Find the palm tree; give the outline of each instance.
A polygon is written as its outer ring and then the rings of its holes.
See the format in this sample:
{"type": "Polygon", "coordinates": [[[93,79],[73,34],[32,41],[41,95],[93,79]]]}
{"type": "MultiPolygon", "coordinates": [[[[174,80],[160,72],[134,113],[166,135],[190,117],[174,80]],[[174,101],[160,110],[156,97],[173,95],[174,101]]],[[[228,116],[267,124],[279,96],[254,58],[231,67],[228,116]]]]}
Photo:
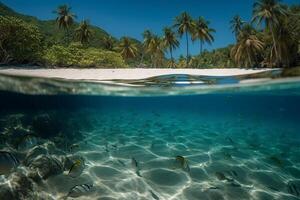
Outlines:
{"type": "Polygon", "coordinates": [[[89,22],[87,20],[83,20],[80,24],[78,28],[76,30],[75,28],[75,33],[76,37],[80,42],[80,43],[84,45],[84,44],[88,44],[90,38],[92,33],[91,32],[90,28],[89,27],[89,22]]]}
{"type": "MultiPolygon", "coordinates": [[[[163,43],[164,43],[165,48],[168,48],[171,56],[171,63],[175,64],[173,57],[173,50],[179,47],[179,42],[177,38],[175,33],[173,32],[171,28],[166,27],[163,31],[164,31],[163,43]]],[[[175,65],[171,66],[174,67],[174,66],[175,65]]]]}
{"type": "Polygon", "coordinates": [[[238,37],[238,41],[236,45],[232,48],[231,53],[231,55],[233,59],[238,66],[253,67],[255,63],[256,65],[257,63],[257,55],[264,49],[264,45],[262,41],[258,38],[256,34],[257,34],[256,30],[250,25],[246,24],[242,29],[238,37]]]}
{"type": "Polygon", "coordinates": [[[186,56],[186,64],[188,67],[189,59],[189,41],[188,34],[193,32],[194,28],[194,23],[191,16],[186,12],[183,12],[183,13],[176,17],[175,20],[174,27],[176,27],[178,32],[181,38],[185,33],[186,40],[186,44],[187,46],[186,51],[187,49],[186,56]]]}
{"type": "Polygon", "coordinates": [[[117,48],[117,49],[120,53],[124,59],[128,59],[136,57],[138,53],[137,47],[135,43],[128,37],[124,37],[122,38],[121,38],[120,42],[117,48]]]}
{"type": "MultiPolygon", "coordinates": [[[[143,37],[143,41],[142,46],[143,50],[141,58],[140,64],[142,64],[144,57],[149,48],[150,43],[154,35],[150,30],[145,30],[142,35],[143,37]]],[[[152,58],[151,59],[152,61],[152,58]]]]}
{"type": "Polygon", "coordinates": [[[177,66],[177,64],[175,60],[174,59],[172,60],[168,60],[166,64],[166,66],[172,68],[176,68],[177,66]]]}
{"type": "Polygon", "coordinates": [[[162,64],[164,57],[165,48],[164,44],[163,39],[156,35],[153,35],[148,47],[147,52],[148,53],[151,55],[152,61],[152,65],[155,67],[159,66],[157,65],[162,65],[162,64]]]}
{"type": "Polygon", "coordinates": [[[105,49],[108,50],[112,51],[114,47],[115,41],[112,37],[113,36],[107,36],[103,38],[103,44],[105,49]]]}
{"type": "Polygon", "coordinates": [[[73,26],[74,21],[76,17],[76,15],[72,13],[71,12],[71,7],[70,7],[67,5],[61,5],[53,12],[57,14],[56,22],[57,22],[59,28],[61,29],[61,28],[65,30],[65,39],[68,44],[69,41],[69,29],[72,24],[73,26]]]}
{"type": "Polygon", "coordinates": [[[210,44],[214,41],[214,37],[213,37],[212,33],[215,33],[215,30],[211,28],[209,28],[209,21],[206,21],[203,17],[199,17],[199,18],[195,23],[195,27],[192,36],[192,40],[194,41],[197,39],[201,40],[200,41],[200,55],[202,54],[203,50],[203,46],[204,42],[207,42],[209,44],[210,44]]]}
{"type": "Polygon", "coordinates": [[[237,16],[234,16],[232,20],[230,21],[232,33],[234,33],[236,38],[237,41],[237,39],[239,34],[242,28],[245,23],[245,21],[243,21],[239,15],[235,15],[237,16]]]}
{"type": "Polygon", "coordinates": [[[257,24],[261,24],[264,20],[266,28],[271,32],[275,54],[277,62],[281,61],[280,60],[280,56],[277,48],[277,44],[275,32],[276,28],[279,26],[281,18],[285,16],[286,16],[286,10],[280,2],[279,0],[256,0],[258,1],[254,4],[253,17],[252,22],[257,22],[257,24]]]}

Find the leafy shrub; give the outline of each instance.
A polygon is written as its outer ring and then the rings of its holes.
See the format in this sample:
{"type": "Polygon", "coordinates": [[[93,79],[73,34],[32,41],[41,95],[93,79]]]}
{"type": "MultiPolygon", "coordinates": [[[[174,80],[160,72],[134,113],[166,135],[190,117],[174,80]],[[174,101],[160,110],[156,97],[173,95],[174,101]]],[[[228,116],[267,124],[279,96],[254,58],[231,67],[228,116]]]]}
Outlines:
{"type": "Polygon", "coordinates": [[[59,45],[55,45],[48,49],[45,54],[44,57],[45,62],[49,65],[63,67],[70,67],[68,66],[77,67],[102,67],[106,68],[111,67],[128,67],[120,54],[115,52],[103,50],[95,48],[87,48],[77,43],[72,43],[67,47],[59,45]]]}
{"type": "Polygon", "coordinates": [[[24,63],[28,62],[37,61],[41,57],[42,47],[42,36],[39,31],[37,27],[31,24],[25,22],[19,19],[12,17],[8,17],[0,16],[0,62],[9,63],[7,62],[15,61],[19,63],[24,63]]]}
{"type": "Polygon", "coordinates": [[[209,51],[205,51],[200,55],[193,57],[190,60],[190,66],[196,68],[212,68],[216,67],[221,68],[229,68],[234,67],[234,66],[233,62],[230,56],[230,50],[232,46],[229,45],[228,47],[222,48],[217,49],[210,52],[209,51]]]}

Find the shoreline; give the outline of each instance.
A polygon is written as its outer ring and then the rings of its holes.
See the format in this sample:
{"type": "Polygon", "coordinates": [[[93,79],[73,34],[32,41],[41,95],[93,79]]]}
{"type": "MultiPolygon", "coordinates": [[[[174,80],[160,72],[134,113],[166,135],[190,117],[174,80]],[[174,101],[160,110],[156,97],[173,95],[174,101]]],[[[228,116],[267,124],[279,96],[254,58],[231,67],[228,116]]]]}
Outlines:
{"type": "Polygon", "coordinates": [[[264,68],[266,69],[246,69],[234,68],[220,69],[216,68],[210,69],[187,69],[153,68],[137,68],[123,69],[119,68],[113,69],[79,69],[71,68],[49,69],[23,69],[9,68],[1,69],[0,67],[0,74],[6,75],[25,76],[45,78],[56,78],[72,80],[95,80],[99,81],[108,80],[121,79],[125,80],[138,79],[144,79],[157,76],[167,75],[182,74],[198,76],[231,76],[246,75],[269,71],[275,70],[277,69],[264,68]]]}

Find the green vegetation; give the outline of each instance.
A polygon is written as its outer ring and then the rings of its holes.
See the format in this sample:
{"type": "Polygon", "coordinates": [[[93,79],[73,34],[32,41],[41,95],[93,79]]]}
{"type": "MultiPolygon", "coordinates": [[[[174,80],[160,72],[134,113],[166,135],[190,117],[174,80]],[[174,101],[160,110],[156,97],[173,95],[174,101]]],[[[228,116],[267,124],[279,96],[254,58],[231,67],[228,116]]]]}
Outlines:
{"type": "Polygon", "coordinates": [[[40,56],[42,48],[42,36],[39,31],[35,26],[13,17],[6,17],[0,16],[0,60],[5,63],[14,62],[21,63],[25,63],[31,61],[37,61],[40,56]]]}
{"type": "Polygon", "coordinates": [[[241,29],[238,35],[238,39],[236,45],[232,48],[231,52],[231,56],[236,64],[239,66],[250,67],[252,67],[258,64],[258,60],[257,59],[261,54],[263,51],[264,47],[264,43],[259,39],[257,35],[257,31],[249,24],[245,24],[241,29]]]}
{"type": "Polygon", "coordinates": [[[127,67],[121,55],[115,52],[103,50],[91,47],[87,48],[79,43],[72,43],[68,46],[54,45],[48,50],[44,56],[44,60],[48,63],[46,64],[59,67],[70,67],[74,66],[81,67],[101,67],[110,68],[123,67],[127,67]]]}
{"type": "Polygon", "coordinates": [[[234,33],[237,41],[239,34],[242,29],[243,26],[246,22],[242,20],[240,16],[239,15],[235,15],[237,16],[234,16],[232,20],[230,21],[232,33],[234,33]]]}
{"type": "Polygon", "coordinates": [[[89,24],[87,20],[83,20],[79,26],[75,31],[75,35],[78,40],[79,40],[82,45],[86,45],[88,44],[91,37],[91,33],[92,35],[90,28],[89,29],[89,24]]]}
{"type": "MultiPolygon", "coordinates": [[[[0,16],[4,16],[6,17],[8,16],[17,18],[22,20],[28,23],[35,25],[39,30],[44,37],[43,39],[45,43],[45,45],[50,46],[54,44],[63,44],[65,41],[65,33],[66,33],[64,29],[60,29],[57,23],[56,19],[50,20],[40,20],[35,17],[20,14],[14,11],[6,6],[2,3],[0,1],[0,16]]],[[[91,47],[100,48],[104,48],[103,42],[105,37],[109,37],[110,36],[107,32],[102,29],[98,27],[90,25],[90,29],[94,36],[90,38],[90,45],[91,47]]],[[[79,25],[80,24],[74,21],[74,22],[70,27],[69,25],[69,30],[70,38],[74,39],[75,30],[79,25]]],[[[53,10],[49,10],[49,12],[52,12],[55,8],[51,9],[53,10]]]]}
{"type": "Polygon", "coordinates": [[[131,39],[127,37],[123,37],[120,42],[116,48],[117,51],[122,55],[124,59],[131,59],[136,57],[138,53],[138,50],[136,45],[131,39]]]}
{"type": "MultiPolygon", "coordinates": [[[[65,32],[65,42],[68,44],[70,41],[71,40],[70,35],[70,28],[74,23],[74,19],[75,21],[76,15],[72,13],[71,12],[71,7],[70,7],[66,5],[62,5],[58,7],[56,11],[54,11],[57,15],[56,21],[58,25],[59,28],[64,30],[65,32]]],[[[76,30],[77,32],[77,29],[76,30]]]]}
{"type": "Polygon", "coordinates": [[[296,66],[299,55],[299,46],[300,40],[299,36],[300,18],[300,7],[296,6],[288,7],[282,4],[277,0],[258,0],[253,7],[253,16],[251,24],[243,22],[240,18],[236,17],[232,20],[232,28],[237,38],[237,42],[231,51],[232,58],[236,65],[240,67],[285,67],[296,66]],[[263,29],[256,29],[253,24],[257,27],[264,25],[263,29]]]}
{"type": "MultiPolygon", "coordinates": [[[[194,67],[197,68],[213,68],[217,66],[219,67],[217,68],[231,68],[235,67],[235,66],[231,58],[230,52],[232,47],[233,46],[228,46],[230,47],[221,48],[211,51],[212,52],[205,51],[200,55],[192,57],[192,58],[189,65],[194,67]]],[[[184,65],[182,66],[181,64],[181,67],[184,67],[184,65]]]]}
{"type": "Polygon", "coordinates": [[[195,24],[192,18],[187,12],[183,12],[182,14],[176,17],[174,27],[176,27],[180,37],[182,37],[185,33],[186,43],[186,66],[190,65],[189,64],[189,39],[188,34],[192,34],[194,32],[195,28],[195,24]]]}
{"type": "Polygon", "coordinates": [[[165,47],[169,49],[170,55],[171,56],[170,67],[175,67],[175,61],[173,57],[173,53],[172,53],[174,49],[178,48],[180,43],[179,42],[177,38],[175,33],[173,32],[171,28],[166,27],[165,29],[164,27],[164,33],[163,42],[165,47]]]}
{"type": "Polygon", "coordinates": [[[215,30],[211,28],[209,28],[209,24],[210,22],[205,20],[203,17],[199,17],[199,19],[195,22],[195,26],[192,35],[192,40],[194,41],[198,39],[200,40],[200,55],[202,54],[203,50],[203,45],[206,41],[209,45],[210,44],[214,41],[214,37],[213,37],[212,33],[215,33],[215,30]]]}
{"type": "Polygon", "coordinates": [[[164,28],[161,36],[148,30],[144,30],[142,42],[132,38],[125,36],[118,40],[101,29],[90,24],[88,20],[84,20],[80,23],[76,22],[76,16],[68,5],[59,5],[54,12],[57,16],[55,20],[41,21],[34,17],[23,15],[15,12],[1,3],[0,4],[0,63],[37,63],[43,66],[70,67],[175,67],[211,68],[216,67],[222,68],[235,67],[284,67],[299,66],[300,58],[300,6],[288,6],[283,4],[278,0],[257,0],[253,6],[253,17],[250,22],[246,22],[237,14],[230,22],[230,27],[236,39],[236,43],[227,47],[209,51],[203,50],[203,45],[213,43],[215,30],[210,27],[210,22],[201,16],[194,20],[187,12],[183,12],[179,16],[175,17],[174,24],[164,28]],[[174,50],[180,47],[179,40],[183,36],[186,41],[186,56],[181,56],[176,60],[173,55],[174,50]],[[200,41],[199,55],[191,56],[189,50],[189,41],[200,41]]]}

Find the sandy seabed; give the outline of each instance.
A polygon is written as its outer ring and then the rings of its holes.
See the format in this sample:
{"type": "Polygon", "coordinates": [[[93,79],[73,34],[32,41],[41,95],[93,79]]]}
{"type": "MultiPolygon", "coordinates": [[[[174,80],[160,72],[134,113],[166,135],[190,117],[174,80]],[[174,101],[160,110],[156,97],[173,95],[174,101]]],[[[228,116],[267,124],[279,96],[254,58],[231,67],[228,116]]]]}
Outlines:
{"type": "Polygon", "coordinates": [[[80,139],[74,138],[73,142],[79,147],[71,151],[68,146],[62,151],[61,147],[55,150],[54,146],[59,143],[47,141],[38,148],[45,148],[49,155],[55,158],[78,156],[84,159],[85,163],[84,171],[76,177],[68,176],[68,166],[64,172],[53,175],[34,185],[34,191],[42,199],[63,199],[74,185],[90,183],[94,185],[91,191],[75,199],[120,200],[146,200],[155,199],[165,200],[234,199],[254,199],[258,200],[277,199],[299,199],[298,192],[300,187],[299,148],[289,137],[295,137],[295,128],[276,128],[276,125],[267,123],[259,119],[252,119],[251,123],[242,116],[235,118],[219,118],[215,116],[182,113],[182,116],[178,111],[165,113],[155,110],[145,113],[132,109],[133,110],[107,112],[89,111],[74,112],[72,116],[79,116],[70,120],[83,123],[80,116],[88,118],[90,126],[86,131],[82,130],[80,139]],[[179,155],[187,159],[190,170],[186,170],[180,167],[174,158],[179,155]],[[137,160],[139,167],[139,176],[131,162],[132,157],[137,160]]]}

